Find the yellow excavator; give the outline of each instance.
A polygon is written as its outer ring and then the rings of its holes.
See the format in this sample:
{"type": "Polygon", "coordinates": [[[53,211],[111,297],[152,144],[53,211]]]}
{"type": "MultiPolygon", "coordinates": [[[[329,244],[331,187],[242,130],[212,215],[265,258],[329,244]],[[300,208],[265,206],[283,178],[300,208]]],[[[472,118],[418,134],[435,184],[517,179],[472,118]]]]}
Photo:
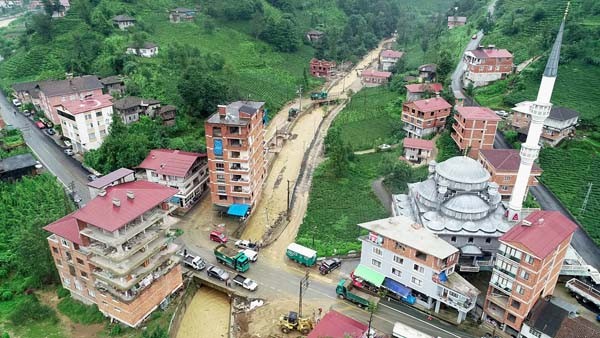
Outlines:
{"type": "Polygon", "coordinates": [[[313,328],[314,324],[313,320],[309,317],[299,317],[297,312],[290,311],[286,316],[286,314],[282,315],[279,319],[279,324],[280,328],[283,333],[288,333],[295,330],[299,332],[304,335],[308,334],[313,328]]]}

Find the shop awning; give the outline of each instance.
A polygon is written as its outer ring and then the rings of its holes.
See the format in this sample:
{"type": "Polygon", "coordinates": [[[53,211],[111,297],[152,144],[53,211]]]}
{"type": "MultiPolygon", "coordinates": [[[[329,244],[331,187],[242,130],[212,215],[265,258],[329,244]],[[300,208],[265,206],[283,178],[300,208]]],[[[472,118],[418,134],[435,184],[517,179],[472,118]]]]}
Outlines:
{"type": "Polygon", "coordinates": [[[412,292],[411,291],[408,287],[407,287],[401,284],[392,279],[386,277],[383,283],[384,287],[395,293],[401,297],[405,297],[412,292]]]}
{"type": "Polygon", "coordinates": [[[233,205],[230,205],[227,214],[233,216],[244,217],[248,211],[250,207],[249,205],[243,204],[232,204],[233,205]]]}
{"type": "Polygon", "coordinates": [[[478,256],[482,255],[483,254],[481,250],[477,246],[470,244],[468,244],[461,247],[460,250],[463,255],[478,256]]]}
{"type": "Polygon", "coordinates": [[[354,276],[359,277],[372,284],[377,287],[381,286],[385,278],[386,277],[382,274],[377,272],[361,264],[360,263],[354,271],[354,276]]]}

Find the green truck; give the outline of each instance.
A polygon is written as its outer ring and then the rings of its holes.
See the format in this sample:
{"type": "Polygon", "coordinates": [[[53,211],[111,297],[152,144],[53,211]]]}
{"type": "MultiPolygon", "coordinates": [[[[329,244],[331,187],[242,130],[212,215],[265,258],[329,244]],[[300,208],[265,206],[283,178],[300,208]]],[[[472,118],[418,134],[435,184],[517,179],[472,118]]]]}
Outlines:
{"type": "Polygon", "coordinates": [[[315,92],[311,93],[311,100],[320,100],[327,99],[328,95],[328,93],[324,91],[320,91],[322,92],[315,92]]]}
{"type": "Polygon", "coordinates": [[[341,279],[336,288],[336,293],[340,299],[346,299],[358,305],[358,307],[364,308],[368,307],[370,303],[378,304],[379,298],[368,294],[356,288],[352,284],[352,279],[341,279]]]}
{"type": "Polygon", "coordinates": [[[225,244],[220,244],[214,249],[214,253],[216,258],[218,262],[227,266],[240,272],[246,272],[250,266],[250,262],[248,258],[244,253],[232,248],[228,248],[225,244]]]}
{"type": "Polygon", "coordinates": [[[314,250],[305,247],[295,243],[291,243],[287,248],[286,252],[286,256],[292,260],[308,267],[315,265],[317,258],[317,252],[314,250]]]}

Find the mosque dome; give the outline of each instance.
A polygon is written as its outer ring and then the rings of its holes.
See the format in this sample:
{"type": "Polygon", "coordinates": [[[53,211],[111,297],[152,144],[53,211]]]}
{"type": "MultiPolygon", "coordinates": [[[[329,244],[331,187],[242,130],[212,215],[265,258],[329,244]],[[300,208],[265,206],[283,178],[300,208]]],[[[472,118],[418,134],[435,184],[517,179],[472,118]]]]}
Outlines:
{"type": "Polygon", "coordinates": [[[459,183],[470,184],[479,184],[487,182],[490,177],[489,173],[484,169],[480,163],[468,157],[462,156],[457,156],[440,163],[435,168],[435,170],[438,175],[450,181],[459,183]]]}

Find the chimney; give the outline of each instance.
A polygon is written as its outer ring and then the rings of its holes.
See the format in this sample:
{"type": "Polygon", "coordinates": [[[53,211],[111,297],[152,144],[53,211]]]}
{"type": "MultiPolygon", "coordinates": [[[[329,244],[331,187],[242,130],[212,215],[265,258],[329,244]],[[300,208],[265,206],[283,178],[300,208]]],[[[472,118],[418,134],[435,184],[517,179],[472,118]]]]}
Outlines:
{"type": "Polygon", "coordinates": [[[116,198],[112,198],[112,202],[114,206],[119,207],[120,207],[121,204],[120,199],[116,198]]]}
{"type": "Polygon", "coordinates": [[[129,199],[133,200],[135,197],[135,195],[133,191],[127,191],[126,194],[128,199],[129,199]]]}
{"type": "Polygon", "coordinates": [[[106,192],[107,194],[106,190],[103,189],[98,192],[98,196],[104,197],[105,195],[106,197],[106,192]]]}
{"type": "Polygon", "coordinates": [[[227,106],[225,105],[219,105],[217,106],[218,108],[218,112],[220,116],[225,116],[226,114],[226,110],[227,106]]]}

